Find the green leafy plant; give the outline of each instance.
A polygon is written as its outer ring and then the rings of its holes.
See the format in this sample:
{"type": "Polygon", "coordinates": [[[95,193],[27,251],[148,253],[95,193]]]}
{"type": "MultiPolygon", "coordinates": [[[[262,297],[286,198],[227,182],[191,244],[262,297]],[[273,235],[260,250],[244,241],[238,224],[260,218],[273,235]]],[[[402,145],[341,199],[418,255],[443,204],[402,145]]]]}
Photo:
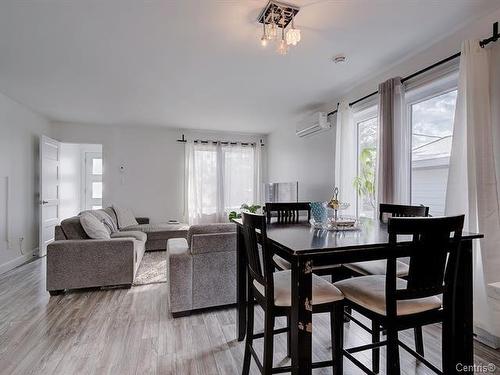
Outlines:
{"type": "MultiPolygon", "coordinates": [[[[240,206],[241,211],[247,211],[251,213],[256,213],[262,206],[254,204],[250,205],[249,205],[245,203],[240,206]]],[[[235,211],[231,211],[228,217],[230,221],[237,218],[241,218],[241,213],[239,213],[235,211]]]]}
{"type": "Polygon", "coordinates": [[[375,174],[376,152],[376,147],[364,147],[359,154],[359,175],[354,179],[353,184],[354,187],[360,197],[365,199],[375,209],[375,174]]]}

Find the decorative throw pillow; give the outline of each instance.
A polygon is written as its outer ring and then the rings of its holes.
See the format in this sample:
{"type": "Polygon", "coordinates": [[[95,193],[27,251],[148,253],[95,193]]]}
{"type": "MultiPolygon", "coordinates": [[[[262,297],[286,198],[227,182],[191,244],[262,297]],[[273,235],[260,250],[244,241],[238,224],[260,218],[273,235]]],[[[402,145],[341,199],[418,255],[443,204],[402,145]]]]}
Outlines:
{"type": "Polygon", "coordinates": [[[130,226],[134,225],[138,225],[138,223],[135,217],[130,209],[122,207],[118,207],[113,205],[113,208],[116,214],[117,218],[118,228],[121,229],[130,226]]]}
{"type": "Polygon", "coordinates": [[[104,224],[110,234],[114,233],[118,231],[117,225],[116,224],[109,214],[107,213],[103,210],[93,210],[89,211],[85,211],[90,213],[93,215],[100,221],[104,224]]]}
{"type": "Polygon", "coordinates": [[[92,214],[88,212],[83,212],[80,216],[80,222],[84,230],[90,238],[95,239],[110,239],[110,234],[104,224],[92,214]]]}

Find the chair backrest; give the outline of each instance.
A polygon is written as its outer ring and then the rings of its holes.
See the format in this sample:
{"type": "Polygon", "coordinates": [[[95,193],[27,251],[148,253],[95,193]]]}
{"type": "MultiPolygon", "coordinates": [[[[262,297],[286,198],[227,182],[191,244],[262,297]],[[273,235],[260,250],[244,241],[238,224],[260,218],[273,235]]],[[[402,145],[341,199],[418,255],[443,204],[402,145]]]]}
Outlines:
{"type": "Polygon", "coordinates": [[[272,248],[267,239],[266,220],[264,215],[242,212],[242,222],[243,226],[242,230],[246,252],[249,275],[252,280],[255,280],[265,287],[266,297],[274,298],[274,285],[273,281],[274,265],[272,259],[273,255],[272,248]],[[262,255],[262,262],[259,248],[260,243],[262,255]]]}
{"type": "Polygon", "coordinates": [[[411,237],[411,252],[406,289],[396,289],[396,257],[390,257],[387,262],[386,285],[386,307],[387,315],[396,314],[397,300],[414,299],[438,295],[444,292],[445,288],[453,287],[457,270],[460,244],[464,219],[464,215],[459,216],[416,218],[390,218],[388,222],[389,246],[396,255],[401,248],[397,240],[399,235],[406,235],[411,237]]]}
{"type": "Polygon", "coordinates": [[[265,203],[265,210],[267,218],[267,222],[270,223],[273,213],[276,213],[277,223],[299,223],[300,212],[307,212],[307,220],[309,221],[311,217],[311,211],[310,202],[287,202],[285,203],[265,203]]]}
{"type": "Polygon", "coordinates": [[[423,206],[424,205],[417,206],[405,205],[391,204],[381,203],[379,206],[379,219],[383,222],[387,222],[388,217],[425,217],[429,216],[429,207],[423,206]]]}

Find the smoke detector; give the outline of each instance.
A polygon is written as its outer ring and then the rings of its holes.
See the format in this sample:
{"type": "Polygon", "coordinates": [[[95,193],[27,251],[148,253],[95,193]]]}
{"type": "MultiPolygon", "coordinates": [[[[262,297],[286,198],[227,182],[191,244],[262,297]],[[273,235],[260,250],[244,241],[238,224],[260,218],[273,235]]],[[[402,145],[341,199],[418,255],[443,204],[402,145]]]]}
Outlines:
{"type": "Polygon", "coordinates": [[[344,54],[341,54],[334,56],[332,59],[335,64],[338,64],[345,63],[347,60],[346,56],[344,54]]]}

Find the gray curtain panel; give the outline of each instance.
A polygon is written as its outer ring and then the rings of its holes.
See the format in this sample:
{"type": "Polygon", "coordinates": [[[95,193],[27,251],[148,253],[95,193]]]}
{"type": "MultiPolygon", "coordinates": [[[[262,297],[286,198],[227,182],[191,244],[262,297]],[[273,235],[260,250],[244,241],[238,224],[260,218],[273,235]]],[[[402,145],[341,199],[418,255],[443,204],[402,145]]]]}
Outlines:
{"type": "Polygon", "coordinates": [[[404,89],[402,85],[400,77],[395,77],[384,82],[379,85],[379,117],[378,121],[379,125],[376,184],[377,190],[377,197],[378,203],[407,203],[409,199],[409,141],[408,136],[403,119],[404,115],[403,107],[404,105],[404,89]]]}

